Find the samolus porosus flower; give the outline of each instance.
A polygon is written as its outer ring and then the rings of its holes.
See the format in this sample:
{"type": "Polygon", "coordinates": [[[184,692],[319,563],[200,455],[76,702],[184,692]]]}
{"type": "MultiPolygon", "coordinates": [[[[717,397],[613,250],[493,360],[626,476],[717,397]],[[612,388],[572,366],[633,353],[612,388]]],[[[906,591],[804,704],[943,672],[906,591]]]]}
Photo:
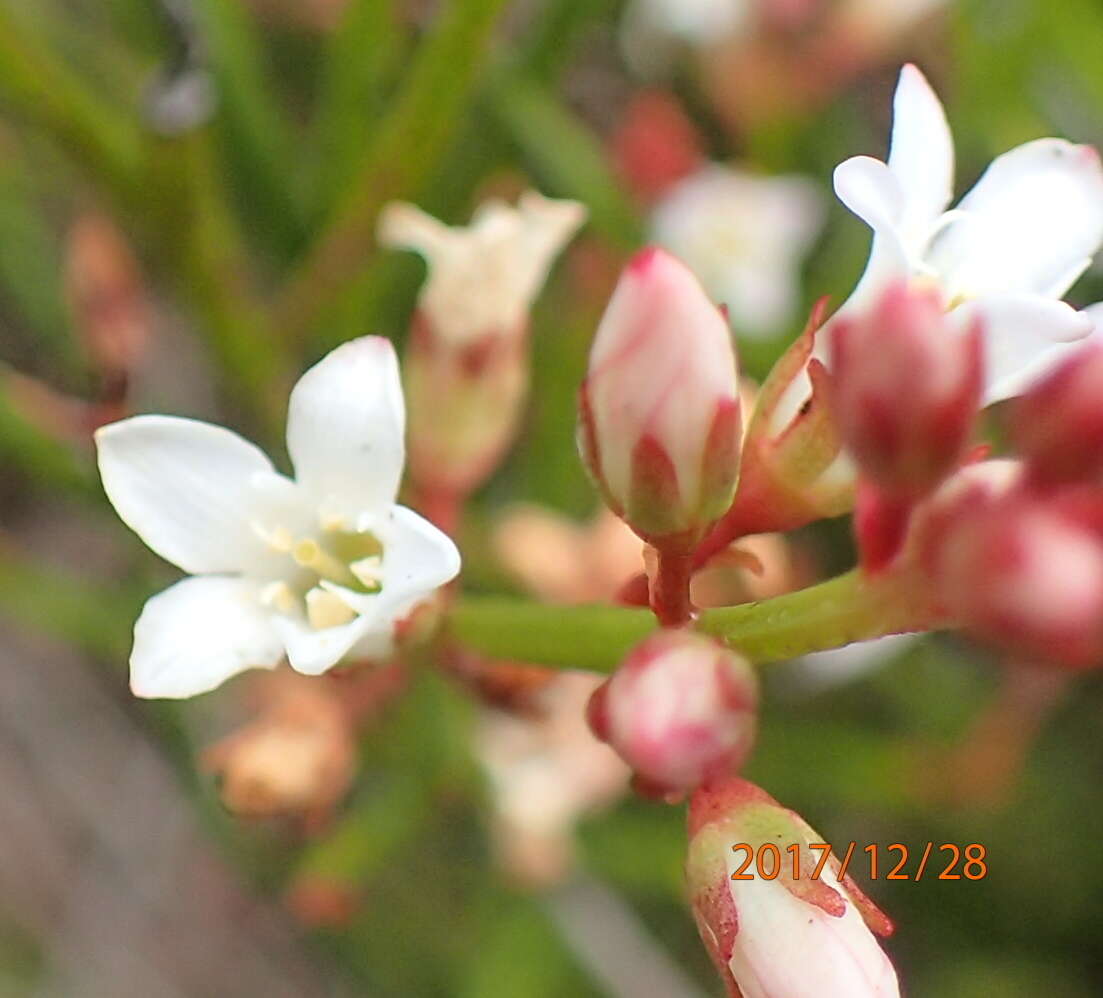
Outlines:
{"type": "Polygon", "coordinates": [[[396,358],[388,340],[368,336],[340,346],[303,375],[291,393],[286,438],[296,477],[282,476],[259,449],[226,428],[190,419],[155,415],[138,416],[103,427],[96,436],[102,485],[119,515],[153,551],[191,575],[148,601],[137,621],[130,663],[132,691],[143,697],[188,697],[210,690],[246,668],[276,666],[285,654],[294,670],[315,676],[350,656],[380,657],[390,652],[396,622],[459,571],[460,557],[451,539],[395,500],[404,464],[404,407],[396,358]]]}

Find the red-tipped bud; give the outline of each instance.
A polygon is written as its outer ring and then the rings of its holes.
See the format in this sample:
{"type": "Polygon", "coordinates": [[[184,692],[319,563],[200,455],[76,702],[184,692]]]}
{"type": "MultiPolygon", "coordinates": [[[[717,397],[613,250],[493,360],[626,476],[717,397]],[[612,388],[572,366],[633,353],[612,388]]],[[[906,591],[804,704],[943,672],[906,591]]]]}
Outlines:
{"type": "Polygon", "coordinates": [[[872,934],[891,934],[892,924],[840,869],[837,858],[824,855],[822,838],[802,819],[750,783],[737,779],[696,791],[689,807],[689,847],[686,870],[690,900],[700,935],[731,998],[898,998],[899,987],[893,966],[872,934]]]}
{"type": "Polygon", "coordinates": [[[863,472],[885,492],[903,499],[916,498],[929,493],[961,460],[969,441],[981,399],[983,352],[979,324],[963,332],[948,318],[938,292],[896,284],[884,292],[871,311],[858,318],[838,320],[832,328],[833,411],[842,440],[863,472]]]}
{"type": "Polygon", "coordinates": [[[1103,663],[1103,543],[1096,534],[1062,514],[1059,508],[1017,493],[992,504],[969,507],[945,528],[935,562],[937,569],[934,579],[940,598],[951,615],[979,637],[1020,656],[1073,668],[1087,668],[1103,663]]]}
{"type": "Polygon", "coordinates": [[[1032,480],[1045,485],[1081,482],[1098,484],[1103,478],[1103,342],[1093,341],[1077,351],[1016,402],[1012,411],[1011,432],[1018,449],[1027,462],[1032,480]]]}
{"type": "Polygon", "coordinates": [[[635,771],[638,788],[659,795],[675,796],[707,782],[722,779],[737,771],[751,751],[756,727],[757,679],[745,660],[707,637],[689,632],[670,629],[653,635],[635,648],[615,674],[593,694],[587,715],[596,736],[610,744],[635,771]]]}
{"type": "Polygon", "coordinates": [[[580,440],[583,457],[610,507],[646,540],[660,547],[678,544],[688,547],[730,506],[738,475],[741,435],[739,395],[735,359],[729,327],[688,269],[673,257],[655,248],[639,253],[623,273],[597,332],[580,398],[580,440]]]}

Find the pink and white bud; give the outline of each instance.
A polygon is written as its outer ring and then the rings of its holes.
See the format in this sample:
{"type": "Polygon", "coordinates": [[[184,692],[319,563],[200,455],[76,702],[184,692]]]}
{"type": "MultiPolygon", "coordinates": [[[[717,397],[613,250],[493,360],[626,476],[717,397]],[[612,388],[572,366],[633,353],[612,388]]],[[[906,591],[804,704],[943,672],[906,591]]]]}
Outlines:
{"type": "Polygon", "coordinates": [[[796,813],[781,806],[761,789],[745,781],[734,778],[718,786],[699,789],[691,798],[688,819],[689,843],[686,871],[690,900],[699,932],[731,998],[898,998],[900,992],[895,970],[873,934],[890,935],[893,925],[841,870],[834,855],[821,864],[823,839],[796,813]],[[753,859],[745,865],[749,849],[753,859]]]}
{"type": "Polygon", "coordinates": [[[863,473],[888,495],[912,500],[928,493],[959,464],[967,448],[979,408],[983,386],[983,345],[979,321],[964,332],[947,316],[939,292],[898,283],[887,289],[866,314],[836,320],[831,334],[832,408],[842,441],[863,473]]]}
{"type": "Polygon", "coordinates": [[[515,435],[529,385],[528,313],[557,254],[585,220],[585,208],[577,202],[550,200],[531,190],[520,197],[516,208],[496,199],[482,204],[468,227],[449,227],[409,204],[393,202],[384,209],[378,226],[381,244],[415,250],[426,259],[429,269],[419,300],[403,369],[408,402],[408,455],[412,479],[424,493],[460,496],[468,494],[495,470],[515,435]]]}
{"type": "Polygon", "coordinates": [[[643,538],[658,547],[689,547],[730,506],[738,476],[741,439],[741,424],[737,370],[731,335],[720,311],[709,301],[695,277],[684,265],[662,250],[651,248],[638,253],[623,273],[595,336],[587,377],[580,392],[580,444],[583,457],[609,506],[643,538]]]}
{"type": "Polygon", "coordinates": [[[1059,507],[1018,493],[999,501],[966,509],[942,531],[940,548],[936,551],[934,584],[948,613],[976,636],[1018,655],[1071,668],[1086,668],[1103,664],[1103,543],[1098,534],[1063,514],[1059,507]]]}
{"type": "Polygon", "coordinates": [[[615,674],[593,693],[587,715],[595,735],[615,749],[635,772],[637,789],[657,796],[677,796],[698,786],[726,778],[738,770],[752,750],[757,723],[758,681],[746,660],[707,637],[683,630],[665,630],[649,637],[631,652],[615,674]]]}
{"type": "Polygon", "coordinates": [[[1020,453],[1027,461],[1032,481],[1044,485],[1103,482],[1103,341],[1093,340],[1079,349],[1014,403],[1011,420],[1011,433],[1020,453]]]}

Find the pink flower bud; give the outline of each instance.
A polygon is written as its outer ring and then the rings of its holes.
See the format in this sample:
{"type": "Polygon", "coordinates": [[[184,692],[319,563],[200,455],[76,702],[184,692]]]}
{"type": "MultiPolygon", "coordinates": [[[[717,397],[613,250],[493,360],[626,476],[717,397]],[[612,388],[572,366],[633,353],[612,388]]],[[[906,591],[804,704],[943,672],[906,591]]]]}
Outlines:
{"type": "Polygon", "coordinates": [[[935,584],[948,612],[979,637],[1020,656],[1073,668],[1086,668],[1103,663],[1103,541],[1093,532],[1068,517],[1057,507],[1017,493],[1000,501],[968,507],[945,529],[936,560],[935,584]]]}
{"type": "Polygon", "coordinates": [[[822,862],[821,837],[794,812],[782,807],[758,787],[737,778],[717,786],[698,790],[691,799],[688,818],[689,842],[686,870],[690,899],[700,934],[731,998],[897,998],[900,992],[895,970],[873,935],[890,935],[893,925],[847,876],[840,879],[839,863],[833,855],[822,862]],[[757,869],[760,855],[765,876],[757,869]]]}
{"type": "Polygon", "coordinates": [[[1076,352],[1013,404],[1011,432],[1019,451],[1027,460],[1032,481],[1048,485],[1077,482],[1099,483],[1103,477],[1103,342],[1093,341],[1076,352]]]}
{"type": "Polygon", "coordinates": [[[644,539],[659,546],[677,543],[688,547],[730,506],[738,474],[741,431],[736,363],[728,325],[687,268],[662,250],[648,249],[638,254],[623,273],[597,332],[580,398],[580,440],[583,457],[610,507],[644,539]]]}
{"type": "Polygon", "coordinates": [[[860,469],[884,491],[900,498],[916,498],[929,492],[959,463],[967,447],[980,402],[982,387],[982,343],[979,324],[963,333],[948,319],[938,292],[896,284],[885,291],[871,311],[858,318],[842,318],[832,326],[832,406],[841,437],[860,469]]]}
{"type": "Polygon", "coordinates": [[[610,744],[635,771],[637,788],[658,795],[677,795],[709,781],[721,780],[739,769],[751,750],[756,727],[757,679],[746,661],[709,638],[683,630],[667,630],[649,637],[632,651],[616,673],[593,694],[587,715],[596,736],[610,744]]]}

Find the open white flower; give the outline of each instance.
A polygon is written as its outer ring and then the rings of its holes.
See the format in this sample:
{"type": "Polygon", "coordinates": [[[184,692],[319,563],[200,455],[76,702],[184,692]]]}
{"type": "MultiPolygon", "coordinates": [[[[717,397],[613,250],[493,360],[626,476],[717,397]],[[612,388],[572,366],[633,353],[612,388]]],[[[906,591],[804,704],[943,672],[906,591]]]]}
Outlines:
{"type": "Polygon", "coordinates": [[[979,313],[984,321],[986,345],[986,403],[1017,395],[1065,352],[1061,345],[1083,338],[1091,332],[1092,321],[1059,300],[1084,271],[1103,241],[1103,169],[1094,148],[1050,137],[1029,142],[998,157],[954,210],[946,211],[952,192],[955,153],[943,108],[921,72],[910,64],[903,68],[895,95],[892,139],[887,163],[863,155],[845,161],[835,171],[835,191],[844,204],[873,228],[874,238],[866,272],[840,313],[863,307],[893,280],[918,279],[938,285],[952,313],[966,325],[979,313]]]}
{"type": "Polygon", "coordinates": [[[522,333],[527,325],[528,312],[543,283],[553,260],[586,218],[585,207],[576,201],[548,199],[533,190],[521,195],[516,208],[497,198],[480,204],[469,226],[449,227],[412,204],[392,201],[382,212],[378,226],[379,240],[383,245],[411,249],[422,255],[429,264],[429,274],[419,302],[437,336],[457,347],[489,334],[522,333]]]}
{"type": "Polygon", "coordinates": [[[713,300],[728,307],[731,323],[739,337],[760,337],[775,333],[791,316],[797,301],[799,270],[803,257],[822,226],[824,211],[821,194],[813,183],[801,177],[763,177],[712,163],[676,185],[655,208],[651,221],[652,238],[688,265],[713,300]]]}
{"type": "Polygon", "coordinates": [[[225,428],[189,419],[156,415],[138,416],[103,427],[96,434],[100,470],[106,494],[121,517],[153,551],[191,575],[149,600],[136,623],[131,661],[131,688],[137,696],[181,698],[207,692],[246,668],[276,666],[286,653],[292,667],[303,674],[318,675],[349,655],[382,656],[390,650],[395,624],[420,600],[456,575],[461,562],[453,541],[412,511],[394,503],[403,469],[405,413],[396,358],[388,340],[368,336],[340,346],[302,376],[290,395],[286,443],[297,475],[294,480],[279,474],[261,450],[225,428]]]}

